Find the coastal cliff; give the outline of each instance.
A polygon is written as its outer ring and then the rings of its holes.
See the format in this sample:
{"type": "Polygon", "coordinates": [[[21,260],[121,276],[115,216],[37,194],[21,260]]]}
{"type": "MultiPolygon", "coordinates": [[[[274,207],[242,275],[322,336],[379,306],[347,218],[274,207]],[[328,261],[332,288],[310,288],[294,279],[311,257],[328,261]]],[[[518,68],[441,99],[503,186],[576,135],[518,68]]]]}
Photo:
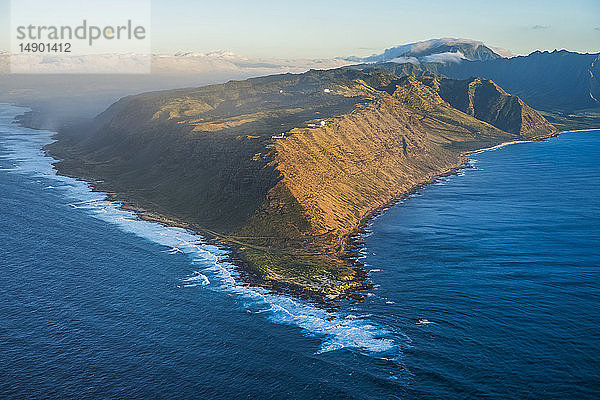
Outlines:
{"type": "Polygon", "coordinates": [[[556,129],[537,112],[489,80],[477,78],[460,81],[432,76],[400,77],[385,69],[342,69],[270,76],[199,88],[150,93],[124,98],[99,115],[91,125],[61,132],[57,142],[48,147],[49,153],[60,160],[56,165],[61,173],[90,180],[97,189],[112,192],[136,210],[144,210],[147,217],[180,223],[232,248],[244,265],[262,281],[333,296],[365,286],[352,256],[351,238],[375,212],[433,179],[465,165],[466,153],[515,140],[536,140],[556,134],[556,129]]]}

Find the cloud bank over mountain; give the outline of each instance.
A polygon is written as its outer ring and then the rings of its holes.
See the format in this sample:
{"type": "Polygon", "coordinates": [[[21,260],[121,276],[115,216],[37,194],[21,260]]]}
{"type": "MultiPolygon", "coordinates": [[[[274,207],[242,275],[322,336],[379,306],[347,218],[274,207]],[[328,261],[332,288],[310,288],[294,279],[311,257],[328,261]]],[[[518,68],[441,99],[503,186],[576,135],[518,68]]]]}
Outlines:
{"type": "Polygon", "coordinates": [[[469,39],[445,38],[439,38],[397,46],[387,49],[381,54],[375,54],[371,56],[363,58],[354,58],[358,61],[369,62],[409,62],[413,63],[424,62],[457,62],[463,59],[473,61],[482,61],[506,57],[511,57],[510,51],[500,48],[488,46],[482,42],[469,39]]]}
{"type": "Polygon", "coordinates": [[[357,57],[342,57],[322,59],[252,58],[225,51],[203,53],[195,52],[180,52],[173,54],[107,54],[85,55],[50,54],[10,54],[6,52],[0,52],[0,73],[10,72],[10,61],[12,56],[13,65],[19,67],[12,72],[71,73],[144,73],[151,72],[157,74],[227,74],[246,77],[284,73],[300,73],[312,69],[329,69],[359,63],[389,62],[418,64],[423,63],[457,63],[463,60],[476,61],[483,61],[513,56],[508,50],[486,45],[482,42],[469,39],[441,38],[392,47],[382,53],[363,58],[357,57]]]}

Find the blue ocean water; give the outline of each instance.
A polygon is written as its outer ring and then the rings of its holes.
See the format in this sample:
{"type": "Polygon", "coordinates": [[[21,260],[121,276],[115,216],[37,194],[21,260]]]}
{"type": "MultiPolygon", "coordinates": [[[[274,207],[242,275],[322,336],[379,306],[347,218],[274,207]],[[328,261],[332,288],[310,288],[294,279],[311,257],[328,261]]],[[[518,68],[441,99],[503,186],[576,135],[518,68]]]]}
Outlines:
{"type": "Polygon", "coordinates": [[[92,193],[85,183],[57,176],[40,148],[51,140],[51,132],[27,130],[11,123],[22,108],[0,105],[0,330],[0,398],[253,398],[262,399],[497,398],[598,398],[600,394],[600,312],[597,305],[600,298],[600,133],[568,133],[544,142],[518,144],[474,155],[473,168],[429,186],[372,220],[362,238],[362,257],[375,288],[358,304],[341,303],[338,311],[245,285],[225,258],[224,251],[208,245],[192,233],[143,221],[105,200],[103,193],[92,193]]]}

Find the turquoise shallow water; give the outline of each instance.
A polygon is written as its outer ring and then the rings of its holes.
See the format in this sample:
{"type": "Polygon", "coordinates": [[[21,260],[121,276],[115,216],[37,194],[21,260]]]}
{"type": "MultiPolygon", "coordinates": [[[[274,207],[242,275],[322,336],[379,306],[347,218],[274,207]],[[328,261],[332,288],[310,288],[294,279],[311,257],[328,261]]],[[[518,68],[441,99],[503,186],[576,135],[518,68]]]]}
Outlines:
{"type": "Polygon", "coordinates": [[[2,269],[0,315],[0,397],[5,398],[361,398],[597,398],[600,394],[600,370],[596,361],[600,354],[599,303],[600,233],[600,133],[569,133],[545,142],[519,144],[475,155],[473,167],[426,188],[372,220],[362,238],[362,256],[374,287],[361,304],[341,304],[339,311],[328,311],[312,304],[244,285],[221,250],[204,244],[201,238],[185,231],[138,220],[73,179],[57,177],[39,149],[50,140],[50,132],[26,130],[10,123],[23,109],[2,105],[0,115],[0,265],[2,269]]]}

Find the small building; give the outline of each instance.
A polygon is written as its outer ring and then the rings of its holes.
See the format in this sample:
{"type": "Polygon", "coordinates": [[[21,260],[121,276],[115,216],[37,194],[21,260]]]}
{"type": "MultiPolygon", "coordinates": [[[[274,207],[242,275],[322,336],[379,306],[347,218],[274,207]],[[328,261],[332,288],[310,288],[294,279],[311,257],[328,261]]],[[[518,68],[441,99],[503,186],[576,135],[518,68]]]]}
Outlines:
{"type": "Polygon", "coordinates": [[[320,121],[320,126],[322,127],[326,126],[326,121],[322,121],[324,120],[320,121]]]}

